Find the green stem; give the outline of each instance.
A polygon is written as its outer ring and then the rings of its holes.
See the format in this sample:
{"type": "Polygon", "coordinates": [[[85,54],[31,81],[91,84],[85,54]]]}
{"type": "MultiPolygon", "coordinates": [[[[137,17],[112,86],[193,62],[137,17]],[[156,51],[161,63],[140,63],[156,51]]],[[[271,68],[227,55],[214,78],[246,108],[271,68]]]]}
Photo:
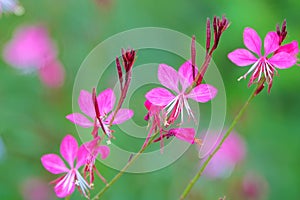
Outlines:
{"type": "Polygon", "coordinates": [[[159,132],[156,132],[151,138],[147,145],[138,152],[130,159],[127,163],[113,179],[108,183],[106,185],[100,192],[95,195],[92,199],[93,200],[99,199],[109,188],[111,186],[120,178],[129,167],[130,166],[136,161],[139,157],[153,141],[156,136],[157,136],[159,132]]]}
{"type": "MultiPolygon", "coordinates": [[[[182,194],[181,193],[180,200],[181,200],[185,199],[194,185],[201,176],[203,172],[207,166],[210,161],[213,157],[218,151],[226,139],[230,134],[233,129],[247,108],[250,103],[254,98],[255,97],[258,86],[253,92],[243,106],[239,112],[235,117],[232,123],[229,128],[224,135],[221,141],[217,147],[215,149],[209,156],[203,164],[199,171],[198,172],[189,183],[182,194]]],[[[258,84],[261,85],[262,83],[258,84]]]]}
{"type": "Polygon", "coordinates": [[[65,196],[65,200],[70,200],[71,195],[70,195],[66,197],[65,196]]]}

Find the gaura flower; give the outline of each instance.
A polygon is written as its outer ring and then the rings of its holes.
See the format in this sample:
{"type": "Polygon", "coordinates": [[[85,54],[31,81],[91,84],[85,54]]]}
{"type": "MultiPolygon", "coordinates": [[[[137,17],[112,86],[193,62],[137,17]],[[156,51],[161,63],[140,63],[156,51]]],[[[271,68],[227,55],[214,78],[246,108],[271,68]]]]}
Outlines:
{"type": "Polygon", "coordinates": [[[176,138],[187,142],[191,144],[198,143],[196,144],[201,144],[201,140],[195,137],[196,134],[194,129],[192,128],[174,128],[169,130],[165,130],[162,123],[162,119],[163,119],[165,114],[163,108],[164,107],[154,105],[152,104],[147,100],[145,102],[145,107],[147,108],[148,112],[145,118],[146,121],[150,120],[150,129],[147,137],[144,143],[143,148],[148,145],[150,137],[156,132],[159,131],[159,138],[155,139],[154,142],[156,142],[160,141],[161,145],[161,149],[162,151],[164,145],[163,140],[164,138],[168,139],[171,137],[176,137],[176,138]]]}
{"type": "Polygon", "coordinates": [[[144,105],[148,111],[147,115],[143,118],[147,121],[148,121],[148,125],[150,126],[148,135],[142,147],[143,148],[144,148],[148,145],[150,137],[157,131],[159,131],[161,144],[160,142],[161,148],[162,149],[164,144],[163,143],[163,124],[162,124],[165,114],[162,106],[158,106],[154,105],[147,100],[144,103],[144,105]]]}
{"type": "Polygon", "coordinates": [[[14,13],[16,15],[20,15],[24,14],[24,10],[25,11],[23,7],[21,6],[17,0],[1,0],[0,3],[0,17],[2,13],[14,13]]]}
{"type": "Polygon", "coordinates": [[[54,190],[58,198],[63,198],[73,193],[76,185],[86,198],[88,196],[87,192],[90,187],[83,177],[81,175],[78,170],[81,166],[85,164],[86,160],[86,154],[82,150],[82,148],[78,149],[78,145],[76,139],[70,135],[66,135],[62,141],[60,148],[60,152],[62,156],[67,162],[70,168],[67,168],[64,162],[58,155],[54,154],[47,154],[42,156],[41,160],[42,164],[46,170],[53,174],[58,174],[67,173],[53,182],[55,185],[54,190]],[[77,160],[75,167],[74,165],[74,161],[77,160]]]}
{"type": "Polygon", "coordinates": [[[162,106],[166,111],[167,116],[163,125],[167,126],[171,124],[178,118],[179,114],[181,114],[181,122],[183,122],[183,109],[185,106],[188,116],[194,118],[192,111],[188,103],[188,99],[192,99],[198,102],[204,103],[209,101],[215,97],[218,90],[212,86],[208,84],[201,84],[192,89],[189,93],[186,93],[186,90],[192,85],[193,81],[193,70],[191,62],[187,61],[179,68],[178,72],[171,67],[165,64],[160,64],[158,71],[158,78],[160,83],[164,86],[173,91],[171,92],[164,88],[155,88],[149,91],[146,95],[146,99],[151,103],[157,106],[162,106]]]}
{"type": "MultiPolygon", "coordinates": [[[[229,177],[234,169],[235,165],[239,163],[244,160],[246,153],[246,148],[244,140],[236,133],[232,132],[224,142],[221,147],[208,164],[204,172],[205,176],[212,179],[229,177]]],[[[213,152],[221,140],[223,132],[218,138],[216,132],[209,132],[206,138],[203,139],[203,144],[200,149],[199,155],[205,153],[204,159],[213,152]],[[210,148],[204,150],[202,148],[210,148]]]]}
{"type": "Polygon", "coordinates": [[[84,173],[84,177],[87,178],[87,173],[89,174],[90,178],[90,186],[93,186],[94,178],[94,172],[96,172],[96,173],[103,182],[106,183],[106,181],[105,179],[100,173],[97,169],[95,165],[96,158],[97,158],[99,154],[101,155],[101,159],[106,159],[110,152],[110,151],[109,147],[104,145],[100,145],[101,138],[98,136],[97,137],[93,139],[93,140],[83,144],[80,148],[81,156],[86,158],[85,162],[84,173]]]}
{"type": "MultiPolygon", "coordinates": [[[[169,130],[168,130],[166,134],[162,135],[162,139],[163,138],[169,139],[171,137],[175,137],[180,140],[187,142],[191,144],[193,144],[195,143],[200,145],[202,142],[201,140],[195,137],[196,133],[194,129],[195,128],[174,128],[169,130]]],[[[161,140],[161,138],[157,138],[159,139],[154,140],[154,142],[161,140]]]]}
{"type": "Polygon", "coordinates": [[[4,51],[4,60],[9,64],[25,73],[28,73],[36,71],[38,72],[40,79],[46,86],[51,87],[59,87],[63,85],[65,72],[63,67],[61,63],[57,60],[57,51],[55,46],[53,42],[49,36],[48,32],[45,27],[39,25],[37,26],[27,26],[19,28],[15,32],[12,40],[6,44],[4,51]]]}
{"type": "MultiPolygon", "coordinates": [[[[77,113],[71,113],[65,117],[73,123],[85,128],[93,127],[95,125],[100,128],[102,123],[104,130],[105,134],[111,137],[112,130],[110,128],[110,122],[113,116],[115,111],[111,112],[114,106],[116,98],[113,90],[109,88],[100,93],[97,98],[97,103],[100,116],[99,119],[97,118],[95,108],[93,101],[92,94],[85,90],[81,90],[78,100],[78,103],[81,111],[85,114],[77,113]],[[92,119],[89,119],[85,116],[86,115],[92,119]],[[101,124],[99,121],[100,118],[101,124]]],[[[131,118],[133,115],[133,111],[129,109],[124,109],[119,109],[112,122],[112,124],[120,124],[131,118]]]]}
{"type": "Polygon", "coordinates": [[[291,67],[296,64],[297,60],[296,56],[299,52],[297,40],[285,45],[280,46],[280,38],[276,32],[269,32],[266,36],[264,40],[264,54],[261,53],[261,47],[262,43],[260,38],[254,29],[250,28],[246,28],[243,35],[244,39],[244,44],[250,51],[249,51],[246,49],[238,49],[228,54],[228,58],[235,64],[239,66],[247,66],[253,64],[251,68],[241,77],[237,80],[244,78],[253,71],[248,86],[251,86],[255,81],[259,82],[262,80],[267,82],[269,93],[272,86],[273,78],[275,71],[277,74],[277,69],[283,69],[291,67]],[[250,50],[257,55],[256,56],[251,53],[250,50]]]}

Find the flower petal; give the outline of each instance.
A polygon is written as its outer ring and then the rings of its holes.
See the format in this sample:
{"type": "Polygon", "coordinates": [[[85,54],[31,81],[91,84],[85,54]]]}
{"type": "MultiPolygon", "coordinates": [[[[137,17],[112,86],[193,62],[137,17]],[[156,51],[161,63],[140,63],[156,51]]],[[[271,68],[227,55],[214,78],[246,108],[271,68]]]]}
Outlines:
{"type": "Polygon", "coordinates": [[[103,146],[99,146],[97,149],[97,153],[100,153],[101,155],[101,159],[106,159],[108,156],[110,152],[110,148],[108,146],[102,145],[103,146]]]}
{"type": "Polygon", "coordinates": [[[145,96],[148,101],[153,104],[159,106],[164,106],[171,102],[175,97],[172,93],[167,90],[163,88],[155,88],[151,90],[150,90],[145,96]]]}
{"type": "MultiPolygon", "coordinates": [[[[182,91],[183,91],[187,88],[192,84],[194,80],[193,75],[193,71],[192,64],[190,60],[189,60],[182,64],[178,71],[179,77],[180,75],[180,80],[182,87],[182,91]]],[[[195,68],[195,76],[197,76],[198,70],[196,65],[195,68]]]]}
{"type": "Polygon", "coordinates": [[[255,63],[257,60],[257,58],[249,51],[245,49],[236,49],[236,50],[228,54],[228,58],[235,64],[238,66],[246,66],[255,63]]]}
{"type": "Polygon", "coordinates": [[[57,155],[55,154],[46,154],[41,157],[42,166],[43,164],[44,168],[53,174],[58,174],[68,172],[69,170],[66,166],[62,159],[57,155]]]}
{"type": "Polygon", "coordinates": [[[192,144],[194,143],[195,135],[196,134],[194,129],[192,128],[174,128],[176,129],[171,129],[170,128],[169,133],[174,134],[175,137],[181,140],[188,142],[188,143],[192,144]]]}
{"type": "Polygon", "coordinates": [[[297,41],[293,41],[293,42],[287,44],[279,47],[279,49],[275,52],[277,53],[281,52],[285,52],[290,54],[294,56],[296,56],[299,52],[298,43],[297,41]]]}
{"type": "Polygon", "coordinates": [[[77,154],[77,158],[76,169],[77,169],[83,165],[86,164],[87,158],[90,152],[89,151],[87,148],[89,148],[86,145],[86,143],[80,146],[77,154]]]}
{"type": "Polygon", "coordinates": [[[297,60],[298,59],[294,56],[290,54],[283,52],[279,52],[281,53],[277,53],[274,55],[268,60],[271,64],[280,69],[283,69],[291,67],[296,64],[297,60]]]}
{"type": "Polygon", "coordinates": [[[46,63],[50,60],[54,60],[57,54],[55,46],[53,42],[49,36],[48,32],[46,28],[42,26],[25,26],[16,30],[12,39],[5,47],[4,52],[4,58],[7,62],[15,67],[25,70],[31,68],[37,69],[43,67],[45,63],[46,63]]]}
{"type": "Polygon", "coordinates": [[[208,84],[200,84],[200,85],[194,88],[187,96],[187,97],[192,99],[198,102],[204,103],[209,101],[215,97],[217,93],[217,89],[212,86],[208,84]]]}
{"type": "Polygon", "coordinates": [[[79,113],[73,113],[68,115],[65,117],[73,123],[76,124],[85,128],[89,128],[89,127],[93,126],[93,123],[83,115],[79,113]]]}
{"type": "Polygon", "coordinates": [[[251,28],[245,28],[243,35],[244,41],[245,46],[250,50],[253,52],[254,52],[260,56],[261,56],[261,40],[259,36],[255,30],[251,28]]]}
{"type": "Polygon", "coordinates": [[[161,84],[166,87],[177,92],[178,92],[178,82],[179,80],[177,71],[173,68],[172,67],[165,64],[160,64],[158,70],[158,78],[161,84]]]}
{"type": "Polygon", "coordinates": [[[273,52],[279,48],[279,37],[276,32],[269,32],[266,36],[264,40],[264,44],[265,56],[266,56],[273,52]]]}
{"type": "Polygon", "coordinates": [[[92,94],[85,90],[81,90],[80,93],[78,101],[79,106],[82,112],[87,115],[93,119],[95,118],[96,114],[95,115],[95,110],[92,98],[92,94]]]}
{"type": "Polygon", "coordinates": [[[100,93],[97,98],[99,108],[100,112],[100,115],[103,116],[107,114],[112,110],[115,103],[116,98],[114,93],[112,89],[110,88],[108,88],[100,93]]]}
{"type": "MultiPolygon", "coordinates": [[[[131,118],[132,118],[132,117],[134,113],[132,110],[128,109],[120,109],[116,115],[112,124],[120,124],[126,121],[131,118]]],[[[107,123],[109,123],[112,118],[114,114],[114,112],[112,112],[105,121],[107,123]]]]}
{"type": "Polygon", "coordinates": [[[75,188],[75,172],[74,174],[71,170],[69,173],[65,175],[66,176],[55,185],[54,190],[57,196],[57,197],[62,198],[66,197],[73,193],[75,188]]]}
{"type": "Polygon", "coordinates": [[[57,88],[62,86],[64,82],[65,71],[62,65],[59,61],[50,61],[52,62],[48,62],[44,67],[39,70],[39,77],[40,79],[44,84],[45,85],[51,88],[57,88]]]}
{"type": "Polygon", "coordinates": [[[71,168],[73,168],[73,164],[78,152],[78,145],[76,139],[72,136],[70,135],[68,135],[64,137],[60,146],[60,152],[63,157],[69,164],[71,168]]]}

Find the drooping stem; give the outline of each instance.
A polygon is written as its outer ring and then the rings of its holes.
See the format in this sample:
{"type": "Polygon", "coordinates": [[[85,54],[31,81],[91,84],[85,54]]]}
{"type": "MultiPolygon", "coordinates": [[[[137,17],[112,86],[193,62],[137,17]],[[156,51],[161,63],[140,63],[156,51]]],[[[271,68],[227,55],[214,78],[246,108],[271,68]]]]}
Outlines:
{"type": "Polygon", "coordinates": [[[138,152],[132,157],[131,157],[127,163],[120,171],[110,182],[106,184],[104,188],[91,199],[94,200],[98,199],[114,184],[124,173],[140,156],[153,141],[155,137],[159,134],[159,131],[153,135],[147,145],[141,148],[142,149],[138,152]]]}
{"type": "Polygon", "coordinates": [[[254,98],[256,95],[257,89],[260,88],[263,83],[264,82],[260,82],[257,87],[252,93],[241,109],[235,117],[233,121],[228,129],[224,135],[222,139],[218,145],[214,150],[208,157],[200,169],[197,173],[191,180],[183,192],[180,197],[180,200],[181,200],[185,199],[191,190],[194,185],[201,176],[206,167],[213,157],[218,151],[219,150],[226,139],[230,134],[237,123],[247,108],[250,103],[254,98]]]}

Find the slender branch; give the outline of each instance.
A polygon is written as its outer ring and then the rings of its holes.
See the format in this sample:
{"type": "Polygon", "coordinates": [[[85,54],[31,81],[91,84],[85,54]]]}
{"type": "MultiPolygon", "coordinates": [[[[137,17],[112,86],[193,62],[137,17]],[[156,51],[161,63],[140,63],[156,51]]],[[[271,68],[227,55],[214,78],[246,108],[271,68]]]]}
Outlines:
{"type": "Polygon", "coordinates": [[[194,185],[201,176],[203,172],[207,166],[210,161],[213,157],[218,151],[226,139],[230,134],[233,129],[247,108],[250,103],[254,98],[256,96],[257,88],[262,87],[260,86],[264,83],[262,82],[261,81],[252,93],[239,112],[235,117],[229,128],[224,135],[221,141],[217,147],[215,149],[208,157],[198,172],[191,180],[183,192],[180,197],[180,200],[181,200],[185,199],[194,185]]]}
{"type": "Polygon", "coordinates": [[[140,156],[153,141],[156,136],[158,135],[159,131],[152,136],[149,142],[146,146],[142,147],[140,151],[136,153],[133,157],[131,157],[127,163],[113,179],[108,183],[106,185],[100,192],[95,195],[92,199],[93,200],[99,199],[110,187],[111,186],[121,177],[124,173],[140,156]]]}

